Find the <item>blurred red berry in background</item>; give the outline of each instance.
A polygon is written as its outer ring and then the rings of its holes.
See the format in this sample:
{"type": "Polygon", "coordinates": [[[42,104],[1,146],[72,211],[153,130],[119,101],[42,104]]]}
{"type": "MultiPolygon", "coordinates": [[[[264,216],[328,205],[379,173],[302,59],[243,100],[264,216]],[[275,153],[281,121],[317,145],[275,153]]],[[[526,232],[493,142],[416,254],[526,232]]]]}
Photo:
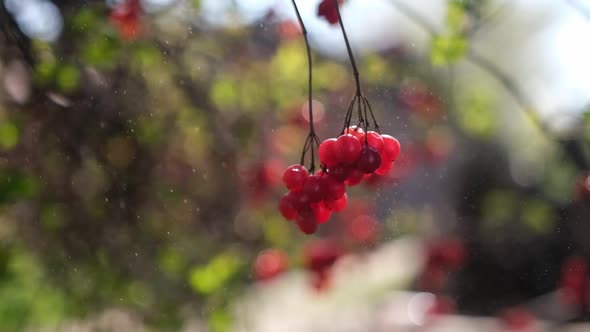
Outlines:
{"type": "Polygon", "coordinates": [[[289,261],[288,257],[286,253],[280,250],[276,249],[268,249],[270,250],[265,250],[259,253],[255,260],[253,268],[254,276],[255,280],[260,281],[267,281],[273,279],[281,274],[287,270],[289,265],[289,261]]]}

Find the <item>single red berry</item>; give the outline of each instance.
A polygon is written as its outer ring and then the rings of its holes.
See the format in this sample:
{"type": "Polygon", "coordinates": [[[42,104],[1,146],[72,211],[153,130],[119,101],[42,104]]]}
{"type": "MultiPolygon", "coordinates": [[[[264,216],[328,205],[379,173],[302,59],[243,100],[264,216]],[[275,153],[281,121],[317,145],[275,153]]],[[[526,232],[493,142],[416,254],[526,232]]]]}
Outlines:
{"type": "Polygon", "coordinates": [[[354,136],[362,142],[364,141],[365,132],[361,127],[354,125],[347,128],[344,133],[347,134],[353,135],[354,136]]]}
{"type": "Polygon", "coordinates": [[[381,163],[381,159],[380,155],[377,150],[370,146],[364,146],[360,153],[358,160],[356,165],[358,170],[365,173],[372,173],[380,167],[381,163]]]}
{"type": "Polygon", "coordinates": [[[321,271],[319,272],[313,273],[312,278],[312,285],[315,290],[319,292],[320,292],[328,288],[329,288],[331,281],[331,275],[330,271],[326,270],[325,271],[321,271]]]}
{"type": "Polygon", "coordinates": [[[561,297],[565,303],[581,306],[585,305],[588,301],[588,291],[589,286],[588,282],[589,274],[589,268],[588,263],[585,258],[578,256],[573,256],[567,258],[562,267],[560,283],[561,297]]]}
{"type": "Polygon", "coordinates": [[[354,186],[358,184],[362,181],[364,177],[364,173],[361,171],[357,169],[353,169],[349,174],[349,176],[345,182],[346,185],[350,186],[354,186]]]}
{"type": "Polygon", "coordinates": [[[576,184],[575,191],[576,189],[576,195],[579,200],[590,200],[590,176],[589,176],[585,174],[577,179],[576,184]]]}
{"type": "Polygon", "coordinates": [[[350,164],[354,163],[358,158],[360,154],[361,150],[361,144],[359,140],[354,136],[349,134],[345,134],[340,136],[337,140],[339,154],[340,156],[340,160],[345,163],[350,164]]]}
{"type": "MultiPolygon", "coordinates": [[[[336,5],[335,5],[333,0],[324,0],[318,5],[317,15],[321,17],[324,17],[330,24],[334,24],[338,23],[338,14],[336,5]]],[[[343,0],[338,0],[338,4],[342,4],[343,0]]]]}
{"type": "Polygon", "coordinates": [[[337,146],[337,140],[334,138],[330,138],[321,143],[318,149],[318,154],[321,162],[328,167],[336,166],[339,162],[339,154],[337,146]]]}
{"type": "Polygon", "coordinates": [[[332,177],[328,176],[326,177],[325,178],[325,192],[326,190],[325,198],[329,200],[334,200],[338,199],[344,195],[346,190],[345,185],[343,182],[338,181],[332,177]]]}
{"type": "Polygon", "coordinates": [[[301,211],[299,215],[297,216],[296,223],[299,229],[305,234],[311,234],[315,233],[318,227],[318,223],[315,217],[314,213],[310,208],[305,210],[301,211]]]}
{"type": "Polygon", "coordinates": [[[389,135],[385,134],[386,135],[381,135],[384,144],[383,146],[382,157],[384,160],[388,160],[395,161],[400,152],[400,144],[398,140],[393,137],[389,135]]]}
{"type": "Polygon", "coordinates": [[[329,200],[325,202],[326,207],[327,207],[334,212],[338,212],[342,210],[346,207],[348,199],[346,193],[342,196],[342,197],[336,200],[329,200]]]}
{"type": "Polygon", "coordinates": [[[454,300],[446,296],[436,296],[436,298],[432,304],[427,311],[427,315],[431,318],[442,315],[448,315],[452,314],[456,312],[456,306],[454,300]]]}
{"type": "Polygon", "coordinates": [[[392,170],[393,166],[393,162],[383,159],[383,157],[382,156],[382,161],[380,166],[374,173],[382,176],[387,174],[392,170]]]}
{"type": "Polygon", "coordinates": [[[314,213],[315,218],[318,224],[321,224],[326,222],[330,219],[332,212],[325,204],[324,202],[321,202],[317,203],[312,203],[311,207],[314,213]]]}
{"type": "Polygon", "coordinates": [[[287,270],[289,263],[288,257],[286,253],[280,250],[270,249],[260,252],[257,256],[254,263],[253,270],[255,279],[259,281],[267,281],[273,279],[287,270]]]}
{"type": "Polygon", "coordinates": [[[351,171],[351,168],[341,164],[336,166],[335,166],[328,169],[328,175],[336,180],[340,182],[343,182],[348,178],[351,171]]]}
{"type": "Polygon", "coordinates": [[[531,312],[524,308],[511,308],[504,311],[500,316],[501,320],[504,324],[507,329],[513,331],[524,331],[529,329],[535,321],[535,317],[531,313],[531,312]]]}
{"type": "Polygon", "coordinates": [[[427,255],[428,264],[441,266],[441,267],[453,269],[457,268],[464,264],[467,258],[467,251],[463,242],[460,239],[446,238],[435,241],[429,244],[427,255]]]}
{"type": "Polygon", "coordinates": [[[364,145],[366,139],[366,143],[370,146],[374,148],[380,155],[383,150],[384,146],[384,142],[380,134],[374,131],[368,131],[365,136],[365,139],[361,141],[364,145]]]}
{"type": "Polygon", "coordinates": [[[326,177],[319,175],[312,175],[307,178],[303,186],[302,191],[309,196],[310,202],[315,203],[313,202],[318,202],[322,200],[326,197],[327,190],[326,183],[326,177]]]}
{"type": "Polygon", "coordinates": [[[315,272],[322,272],[330,268],[342,254],[340,248],[333,242],[329,240],[318,240],[320,241],[315,241],[307,245],[304,249],[304,266],[308,269],[315,272]]]}
{"type": "Polygon", "coordinates": [[[294,206],[292,200],[292,196],[288,194],[286,194],[280,199],[279,204],[279,210],[281,214],[284,218],[288,220],[292,220],[296,219],[298,213],[296,208],[294,206]]]}
{"type": "Polygon", "coordinates": [[[292,191],[300,190],[303,186],[305,181],[309,174],[305,166],[299,164],[295,164],[288,167],[284,172],[282,178],[283,182],[288,189],[292,191]]]}
{"type": "Polygon", "coordinates": [[[351,239],[357,242],[365,244],[370,244],[376,242],[378,238],[380,231],[381,227],[377,220],[373,217],[368,215],[360,215],[351,220],[347,222],[347,232],[351,239]]]}

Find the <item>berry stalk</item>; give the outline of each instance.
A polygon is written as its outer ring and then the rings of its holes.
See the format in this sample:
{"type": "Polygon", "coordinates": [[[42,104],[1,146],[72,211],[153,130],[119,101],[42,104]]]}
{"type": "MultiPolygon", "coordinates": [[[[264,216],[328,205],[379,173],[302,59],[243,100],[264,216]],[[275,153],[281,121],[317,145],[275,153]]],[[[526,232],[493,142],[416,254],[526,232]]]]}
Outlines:
{"type": "Polygon", "coordinates": [[[352,116],[356,107],[358,120],[357,127],[361,128],[367,132],[370,126],[369,117],[370,116],[376,131],[379,132],[379,127],[369,102],[366,97],[362,94],[359,71],[352,50],[340,12],[338,0],[333,0],[342,34],[344,39],[347,51],[355,80],[356,92],[348,108],[341,134],[344,134],[347,129],[351,126],[352,116]]]}
{"type": "Polygon", "coordinates": [[[294,8],[297,18],[301,28],[306,47],[306,51],[308,60],[308,100],[309,122],[309,133],[303,148],[301,159],[301,164],[303,165],[305,161],[305,156],[309,150],[311,153],[311,164],[309,170],[313,173],[315,169],[315,148],[319,146],[319,140],[315,132],[314,123],[312,101],[312,83],[313,79],[312,72],[312,62],[311,51],[307,32],[295,0],[292,0],[292,4],[294,8]]]}

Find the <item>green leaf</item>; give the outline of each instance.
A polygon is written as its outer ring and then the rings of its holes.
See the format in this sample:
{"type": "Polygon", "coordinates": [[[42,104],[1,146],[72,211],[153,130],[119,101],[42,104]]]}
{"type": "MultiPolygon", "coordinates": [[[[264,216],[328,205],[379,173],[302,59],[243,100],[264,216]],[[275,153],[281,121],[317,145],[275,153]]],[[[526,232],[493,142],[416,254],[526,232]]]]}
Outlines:
{"type": "Polygon", "coordinates": [[[466,15],[465,5],[463,1],[453,0],[455,1],[450,1],[447,7],[446,17],[446,21],[447,27],[452,33],[457,34],[461,33],[465,22],[467,18],[466,15]]]}
{"type": "Polygon", "coordinates": [[[75,66],[69,65],[62,65],[59,69],[57,73],[56,82],[59,89],[63,92],[68,93],[74,91],[78,86],[80,79],[80,74],[79,70],[75,66]]]}
{"type": "Polygon", "coordinates": [[[457,35],[443,35],[435,37],[432,41],[430,58],[433,65],[446,65],[455,62],[463,57],[467,49],[467,42],[464,37],[457,35]]]}
{"type": "Polygon", "coordinates": [[[206,265],[193,268],[190,273],[189,278],[189,283],[196,292],[203,294],[211,294],[220,289],[237,273],[240,266],[240,260],[236,253],[230,252],[226,252],[216,256],[206,265]]]}
{"type": "Polygon", "coordinates": [[[19,131],[15,124],[11,122],[5,122],[0,124],[0,149],[5,150],[9,150],[13,148],[18,144],[19,138],[19,131]]]}

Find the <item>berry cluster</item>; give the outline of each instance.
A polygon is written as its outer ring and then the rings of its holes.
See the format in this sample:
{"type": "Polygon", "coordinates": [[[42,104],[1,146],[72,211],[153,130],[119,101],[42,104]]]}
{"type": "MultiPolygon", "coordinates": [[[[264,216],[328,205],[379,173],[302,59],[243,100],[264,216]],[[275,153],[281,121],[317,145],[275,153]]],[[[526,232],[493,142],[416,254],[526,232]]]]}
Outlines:
{"type": "Polygon", "coordinates": [[[288,220],[295,220],[300,230],[306,234],[313,234],[317,229],[318,225],[327,221],[331,216],[332,212],[336,212],[341,210],[346,206],[347,200],[344,183],[335,179],[322,169],[315,174],[310,174],[303,165],[297,164],[288,167],[283,174],[283,181],[289,192],[282,197],[279,203],[279,209],[282,215],[288,220]]]}
{"type": "Polygon", "coordinates": [[[355,126],[351,126],[346,129],[343,134],[337,138],[330,138],[321,143],[319,147],[318,152],[322,164],[326,167],[327,173],[337,180],[351,186],[358,184],[369,174],[385,175],[391,171],[393,164],[400,152],[400,144],[395,138],[389,135],[382,135],[374,131],[369,131],[365,132],[361,127],[355,126]]]}
{"type": "Polygon", "coordinates": [[[318,153],[323,167],[315,174],[310,174],[304,166],[299,164],[288,166],[283,175],[283,181],[289,192],[280,199],[279,206],[280,213],[288,220],[294,220],[302,232],[306,234],[314,233],[317,229],[318,225],[327,221],[333,212],[337,212],[343,209],[347,204],[346,185],[351,186],[357,185],[368,175],[374,174],[385,175],[391,170],[400,150],[399,142],[390,135],[382,135],[373,131],[364,132],[361,127],[351,126],[340,137],[327,139],[319,145],[318,153]]]}

